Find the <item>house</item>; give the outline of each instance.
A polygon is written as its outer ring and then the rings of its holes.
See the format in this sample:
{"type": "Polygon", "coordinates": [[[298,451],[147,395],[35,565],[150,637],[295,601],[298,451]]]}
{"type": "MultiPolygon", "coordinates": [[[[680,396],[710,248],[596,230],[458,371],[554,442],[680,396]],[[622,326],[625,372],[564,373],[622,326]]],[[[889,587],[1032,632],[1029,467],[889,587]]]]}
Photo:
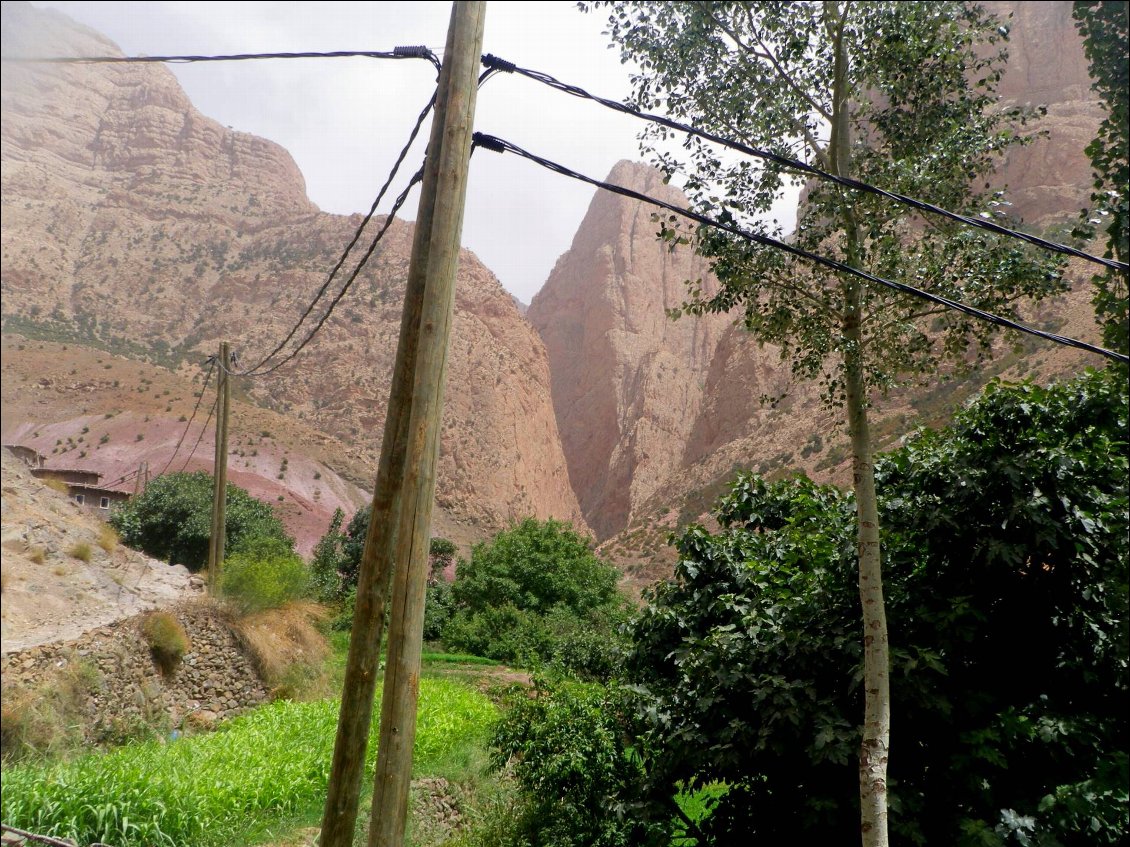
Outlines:
{"type": "Polygon", "coordinates": [[[132,493],[130,489],[111,485],[100,485],[101,473],[84,469],[33,467],[32,474],[37,478],[62,482],[66,487],[68,496],[77,504],[89,512],[105,518],[115,504],[128,500],[132,493]]]}

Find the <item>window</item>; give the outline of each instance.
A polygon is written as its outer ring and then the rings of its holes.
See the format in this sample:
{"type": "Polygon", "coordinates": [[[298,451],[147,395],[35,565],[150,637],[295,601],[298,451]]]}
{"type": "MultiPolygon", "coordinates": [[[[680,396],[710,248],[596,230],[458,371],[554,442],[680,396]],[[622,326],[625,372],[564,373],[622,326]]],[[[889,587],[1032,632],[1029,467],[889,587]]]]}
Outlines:
{"type": "Polygon", "coordinates": [[[74,497],[76,503],[80,505],[85,505],[85,494],[75,494],[74,497]]]}
{"type": "Polygon", "coordinates": [[[110,504],[110,498],[106,496],[100,497],[99,508],[104,509],[108,509],[110,504]]]}

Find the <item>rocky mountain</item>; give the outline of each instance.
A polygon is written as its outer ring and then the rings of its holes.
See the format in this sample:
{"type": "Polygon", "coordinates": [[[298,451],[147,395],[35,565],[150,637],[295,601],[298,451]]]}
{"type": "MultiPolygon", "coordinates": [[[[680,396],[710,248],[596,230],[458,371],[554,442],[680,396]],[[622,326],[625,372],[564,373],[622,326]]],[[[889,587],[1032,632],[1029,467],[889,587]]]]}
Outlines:
{"type": "MultiPolygon", "coordinates": [[[[2,259],[4,331],[138,355],[172,366],[213,353],[220,340],[231,340],[245,364],[269,350],[297,320],[361,220],[322,213],[306,196],[302,177],[287,151],[266,140],[225,128],[196,111],[170,72],[159,66],[6,64],[2,84],[2,259]]],[[[460,261],[437,502],[453,518],[484,532],[524,514],[583,521],[560,447],[544,346],[492,273],[467,251],[460,261]]],[[[265,378],[236,385],[246,395],[354,446],[355,457],[376,468],[413,228],[397,221],[314,343],[291,364],[265,378]]],[[[3,55],[118,55],[115,44],[55,12],[7,1],[3,6],[3,55]]]]}
{"type": "MultiPolygon", "coordinates": [[[[701,280],[707,292],[717,285],[705,264],[685,251],[673,253],[655,238],[654,208],[598,191],[573,242],[530,307],[528,317],[541,334],[550,357],[554,404],[572,482],[587,520],[602,539],[621,533],[608,550],[616,557],[655,553],[655,539],[677,524],[702,515],[735,467],[769,472],[801,467],[819,479],[847,482],[846,439],[838,417],[823,408],[812,386],[792,385],[775,349],[758,346],[726,316],[667,319],[664,310],[685,300],[685,280],[701,280]],[[785,401],[764,407],[759,397],[787,394],[785,401]]],[[[998,174],[1015,202],[1014,213],[1042,232],[1068,227],[1089,196],[1090,168],[1083,149],[1104,116],[1090,86],[1088,66],[1066,2],[1032,3],[989,3],[1010,27],[1010,62],[1000,89],[1006,103],[1048,107],[1029,146],[1012,151],[998,174]]],[[[892,442],[918,421],[938,423],[978,382],[907,388],[886,401],[877,428],[881,444],[892,442]]],[[[1022,353],[1008,352],[1012,339],[1003,342],[997,373],[1048,375],[1065,372],[1094,361],[1064,349],[1024,342],[1022,353]]],[[[1070,274],[1080,283],[1076,295],[1042,306],[1035,317],[1084,338],[1096,340],[1085,284],[1091,268],[1072,264],[1070,274]]],[[[686,200],[648,167],[622,162],[614,168],[608,180],[678,203],[686,200]]]]}

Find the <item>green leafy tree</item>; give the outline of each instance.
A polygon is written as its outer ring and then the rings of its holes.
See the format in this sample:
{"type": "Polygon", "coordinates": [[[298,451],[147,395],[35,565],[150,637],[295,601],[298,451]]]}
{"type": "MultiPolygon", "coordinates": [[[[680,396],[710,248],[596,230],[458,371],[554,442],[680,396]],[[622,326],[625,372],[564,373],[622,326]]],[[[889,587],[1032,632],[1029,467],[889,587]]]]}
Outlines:
{"type": "MultiPolygon", "coordinates": [[[[1004,28],[976,5],[952,2],[704,2],[610,2],[609,27],[625,61],[636,62],[635,106],[660,110],[717,134],[817,165],[827,171],[919,197],[964,214],[995,216],[1003,198],[987,189],[995,159],[1020,138],[1016,129],[1028,115],[997,107],[994,92],[1005,62],[1004,28]]],[[[876,394],[908,375],[935,374],[943,356],[962,369],[989,354],[990,324],[761,247],[718,230],[701,229],[689,237],[675,223],[664,223],[661,235],[675,244],[693,239],[697,250],[710,258],[722,288],[713,292],[694,282],[684,312],[695,313],[741,310],[745,326],[761,341],[777,344],[798,378],[820,380],[827,402],[843,408],[851,445],[857,520],[858,577],[863,619],[865,707],[860,762],[863,843],[886,844],[886,768],[889,752],[889,650],[882,582],[882,560],[868,409],[876,394]]],[[[1063,289],[1055,262],[1038,262],[1013,243],[931,218],[877,196],[850,194],[836,185],[810,183],[792,241],[805,250],[993,312],[1011,314],[1013,300],[1063,289]]],[[[643,138],[667,175],[686,174],[685,188],[700,211],[769,235],[781,236],[781,226],[762,219],[788,178],[776,164],[735,159],[692,137],[673,153],[668,131],[657,127],[643,138]]]]}
{"type": "Polygon", "coordinates": [[[341,530],[344,519],[344,511],[338,507],[333,514],[326,533],[315,546],[311,564],[311,579],[317,598],[325,603],[341,599],[344,588],[342,578],[339,569],[343,555],[343,546],[345,537],[341,530]]]}
{"type": "Polygon", "coordinates": [[[595,556],[584,539],[567,524],[552,520],[542,521],[530,518],[497,535],[492,541],[474,546],[470,562],[461,562],[451,589],[455,611],[444,632],[444,640],[450,647],[510,662],[530,663],[550,660],[561,639],[579,629],[605,621],[609,629],[623,603],[617,590],[618,572],[595,556]]]}
{"type": "MultiPolygon", "coordinates": [[[[1075,0],[1073,14],[1083,38],[1093,80],[1092,87],[1100,96],[1107,112],[1096,137],[1086,149],[1094,170],[1093,209],[1086,211],[1081,235],[1092,238],[1101,227],[1107,232],[1106,256],[1125,262],[1130,254],[1130,69],[1130,3],[1105,0],[1075,0]]],[[[1130,316],[1126,274],[1114,270],[1093,278],[1096,288],[1094,301],[1097,318],[1103,327],[1105,344],[1126,353],[1130,342],[1130,316]]]]}
{"type": "MultiPolygon", "coordinates": [[[[1123,843],[1130,819],[1128,776],[1130,681],[1128,677],[1128,408],[1125,382],[1108,370],[1053,388],[992,386],[944,432],[924,432],[877,463],[887,554],[885,584],[892,625],[892,698],[908,741],[891,768],[892,829],[899,844],[1088,846],[1123,843]]],[[[692,526],[681,536],[674,579],[657,587],[636,624],[628,668],[648,728],[636,742],[646,757],[655,817],[665,817],[672,792],[723,780],[731,787],[703,827],[703,843],[836,843],[853,828],[859,809],[850,794],[861,731],[855,718],[864,695],[855,568],[853,497],[801,478],[773,483],[748,475],[739,478],[717,509],[718,533],[692,526]]]]}
{"type": "MultiPolygon", "coordinates": [[[[123,543],[174,564],[182,564],[195,571],[206,566],[211,529],[213,476],[204,472],[166,474],[151,481],[143,492],[132,498],[112,513],[110,521],[119,534],[123,543]]],[[[234,551],[251,539],[264,538],[276,539],[293,549],[293,542],[269,505],[252,497],[247,491],[229,483],[227,489],[226,534],[228,549],[234,551]]]]}

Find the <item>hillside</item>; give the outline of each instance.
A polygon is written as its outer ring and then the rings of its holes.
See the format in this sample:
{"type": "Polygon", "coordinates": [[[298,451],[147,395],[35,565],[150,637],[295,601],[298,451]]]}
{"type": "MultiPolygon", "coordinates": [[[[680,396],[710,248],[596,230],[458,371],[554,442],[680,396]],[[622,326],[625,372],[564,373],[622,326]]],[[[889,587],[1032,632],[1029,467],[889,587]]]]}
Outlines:
{"type": "MultiPolygon", "coordinates": [[[[269,350],[297,320],[361,220],[322,213],[306,198],[302,177],[287,152],[271,142],[223,127],[195,110],[169,71],[153,65],[62,66],[6,65],[2,85],[2,240],[4,332],[96,348],[174,367],[212,354],[220,340],[233,340],[244,363],[269,350]]],[[[583,521],[568,479],[549,394],[549,372],[543,346],[496,278],[468,251],[460,259],[437,502],[458,519],[489,529],[526,514],[583,521]]],[[[245,388],[248,397],[358,448],[371,478],[379,451],[413,227],[398,221],[317,339],[293,364],[245,388]]],[[[3,54],[119,54],[107,39],[59,14],[16,2],[3,4],[3,54]]]]}

